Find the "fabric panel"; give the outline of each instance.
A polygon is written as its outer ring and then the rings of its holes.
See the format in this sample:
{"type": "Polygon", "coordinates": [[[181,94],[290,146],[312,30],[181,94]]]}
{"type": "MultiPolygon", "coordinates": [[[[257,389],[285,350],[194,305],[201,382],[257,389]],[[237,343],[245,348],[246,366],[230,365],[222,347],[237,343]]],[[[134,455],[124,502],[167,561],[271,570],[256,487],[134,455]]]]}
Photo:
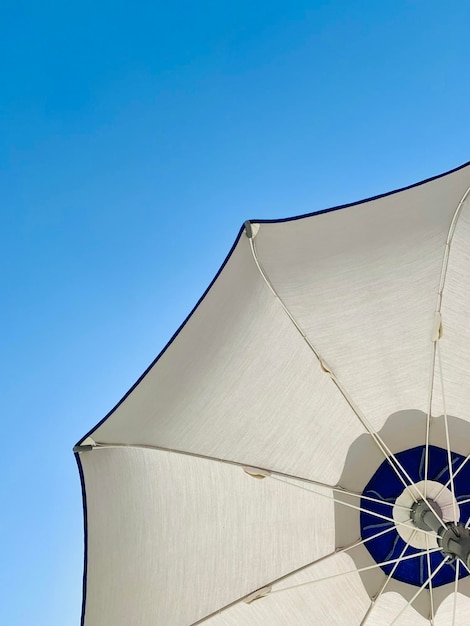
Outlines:
{"type": "Polygon", "coordinates": [[[375,429],[379,430],[388,416],[397,411],[407,409],[427,410],[432,352],[431,334],[447,234],[455,210],[470,181],[470,167],[442,178],[392,195],[338,211],[280,224],[261,224],[256,243],[260,261],[273,285],[296,320],[375,429]]]}
{"type": "Polygon", "coordinates": [[[454,615],[454,599],[456,595],[452,594],[445,599],[437,611],[435,622],[436,626],[449,626],[450,624],[453,626],[467,626],[470,622],[470,598],[458,593],[457,594],[455,609],[455,621],[453,621],[454,615]]]}
{"type": "Polygon", "coordinates": [[[85,618],[85,626],[186,626],[276,579],[334,550],[333,502],[270,478],[257,480],[236,467],[182,455],[151,450],[115,448],[95,450],[81,454],[87,493],[88,525],[88,573],[85,618]]]}
{"type": "Polygon", "coordinates": [[[370,604],[370,600],[365,592],[358,574],[354,573],[332,578],[321,582],[312,582],[318,579],[354,569],[354,563],[345,553],[336,555],[289,578],[274,586],[272,590],[286,589],[279,593],[274,593],[249,604],[239,604],[204,623],[208,626],[262,626],[274,626],[312,626],[333,626],[358,625],[370,604]],[[305,586],[288,588],[305,582],[305,586]]]}
{"type": "Polygon", "coordinates": [[[231,258],[209,293],[172,344],[143,380],[107,421],[92,434],[98,442],[154,445],[230,460],[335,484],[341,474],[344,458],[350,445],[364,430],[355,416],[262,279],[252,257],[247,238],[243,235],[231,258]]]}
{"type": "MultiPolygon", "coordinates": [[[[386,592],[379,598],[370,615],[369,622],[370,626],[388,626],[400,615],[394,625],[399,626],[429,626],[429,620],[421,615],[411,606],[402,611],[408,602],[402,596],[394,592],[390,593],[386,592]]],[[[429,595],[429,592],[424,591],[421,593],[429,595]]]]}

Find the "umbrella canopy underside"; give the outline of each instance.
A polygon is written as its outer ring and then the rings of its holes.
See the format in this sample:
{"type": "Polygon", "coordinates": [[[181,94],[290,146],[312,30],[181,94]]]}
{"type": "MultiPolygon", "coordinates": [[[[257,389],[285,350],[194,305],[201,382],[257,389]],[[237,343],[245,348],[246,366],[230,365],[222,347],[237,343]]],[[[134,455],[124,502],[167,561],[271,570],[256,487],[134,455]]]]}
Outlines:
{"type": "Polygon", "coordinates": [[[158,358],[110,414],[81,440],[75,451],[82,480],[85,514],[85,556],[83,626],[186,626],[200,622],[211,626],[364,625],[461,625],[470,623],[470,589],[464,564],[454,560],[452,573],[433,537],[416,528],[403,512],[414,499],[430,497],[433,482],[443,487],[447,520],[465,524],[469,518],[470,486],[465,490],[465,464],[470,452],[470,288],[470,164],[449,173],[399,191],[351,205],[280,221],[253,221],[241,230],[232,250],[207,292],[158,358]],[[392,533],[390,546],[374,535],[392,533]]]}

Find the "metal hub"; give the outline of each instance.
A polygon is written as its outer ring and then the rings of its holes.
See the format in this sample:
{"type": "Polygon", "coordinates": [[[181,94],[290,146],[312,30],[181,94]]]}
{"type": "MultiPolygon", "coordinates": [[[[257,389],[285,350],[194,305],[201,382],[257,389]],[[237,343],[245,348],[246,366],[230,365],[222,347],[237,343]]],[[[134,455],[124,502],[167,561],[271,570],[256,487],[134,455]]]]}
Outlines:
{"type": "Polygon", "coordinates": [[[422,499],[414,503],[411,509],[411,518],[413,522],[419,529],[426,530],[433,530],[439,534],[438,530],[442,525],[440,521],[442,518],[442,511],[439,505],[433,500],[428,498],[426,501],[422,499]]]}
{"type": "Polygon", "coordinates": [[[438,504],[434,500],[420,500],[414,503],[411,509],[411,518],[415,526],[423,530],[434,531],[437,535],[438,543],[443,553],[447,556],[453,558],[457,558],[463,562],[467,568],[470,567],[470,529],[459,523],[450,523],[442,521],[442,512],[438,504]]]}

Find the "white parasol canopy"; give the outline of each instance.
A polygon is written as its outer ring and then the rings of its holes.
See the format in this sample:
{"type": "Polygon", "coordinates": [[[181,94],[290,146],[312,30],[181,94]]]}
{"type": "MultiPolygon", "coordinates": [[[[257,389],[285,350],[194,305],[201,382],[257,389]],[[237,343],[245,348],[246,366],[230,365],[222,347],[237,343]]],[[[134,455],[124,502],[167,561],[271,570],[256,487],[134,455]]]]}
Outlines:
{"type": "Polygon", "coordinates": [[[470,623],[470,579],[465,563],[443,550],[438,531],[418,526],[412,505],[433,502],[443,529],[463,527],[470,518],[470,410],[470,163],[452,172],[383,196],[313,214],[275,221],[247,222],[215,279],[176,335],[125,397],[75,448],[82,482],[85,517],[85,558],[82,626],[246,626],[461,625],[470,623]]]}

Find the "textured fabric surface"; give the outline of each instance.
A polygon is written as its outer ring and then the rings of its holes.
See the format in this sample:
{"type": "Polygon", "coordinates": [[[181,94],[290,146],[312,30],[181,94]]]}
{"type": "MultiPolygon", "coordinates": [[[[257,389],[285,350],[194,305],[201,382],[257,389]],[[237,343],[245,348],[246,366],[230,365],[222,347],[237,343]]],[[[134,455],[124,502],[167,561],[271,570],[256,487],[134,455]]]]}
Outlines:
{"type": "MultiPolygon", "coordinates": [[[[302,328],[375,429],[379,430],[388,416],[396,411],[412,408],[427,411],[431,353],[432,345],[430,341],[447,236],[454,213],[469,184],[469,175],[467,167],[448,176],[405,191],[343,210],[280,224],[262,224],[256,240],[260,260],[273,285],[302,328]]],[[[457,250],[452,250],[453,259],[449,265],[461,273],[452,280],[449,275],[448,291],[453,287],[458,295],[462,289],[463,260],[457,259],[457,250]]],[[[453,245],[457,247],[460,232],[464,227],[461,217],[453,245]]],[[[461,256],[469,253],[462,237],[461,256]]],[[[462,313],[463,303],[454,301],[455,308],[462,313]]],[[[455,331],[458,335],[461,319],[455,319],[455,331]]]]}
{"type": "Polygon", "coordinates": [[[82,456],[87,496],[88,522],[88,572],[86,626],[123,626],[188,625],[266,584],[334,550],[333,502],[308,492],[271,479],[259,480],[248,475],[241,468],[206,460],[159,451],[128,448],[100,449],[82,456]]]}
{"type": "Polygon", "coordinates": [[[454,626],[467,626],[470,622],[470,599],[462,594],[458,593],[456,598],[455,615],[454,614],[454,595],[448,596],[444,601],[437,612],[436,617],[436,626],[449,626],[450,623],[454,626]]]}
{"type": "MultiPolygon", "coordinates": [[[[371,599],[386,579],[384,572],[336,574],[354,569],[361,558],[373,560],[363,545],[358,557],[335,552],[341,520],[330,497],[340,476],[348,484],[366,484],[383,459],[375,444],[370,474],[366,477],[360,467],[370,467],[357,442],[380,430],[395,452],[425,443],[426,413],[432,402],[431,443],[445,448],[445,408],[450,416],[451,449],[465,457],[470,451],[465,429],[470,418],[468,367],[470,360],[470,202],[459,205],[470,183],[469,165],[446,176],[400,192],[343,209],[279,223],[257,223],[253,242],[243,233],[218,278],[176,337],[139,383],[91,436],[103,447],[80,453],[86,495],[87,567],[84,626],[187,626],[199,622],[213,626],[382,625],[423,626],[434,609],[429,592],[424,590],[412,607],[405,608],[418,587],[394,580],[371,609],[371,599]],[[243,471],[243,465],[289,475],[292,487],[273,477],[257,480],[243,471]],[[318,496],[306,490],[306,483],[291,477],[306,478],[326,485],[318,496]],[[269,584],[273,592],[248,604],[242,599],[269,584]],[[343,473],[347,457],[354,459],[350,480],[343,473]]],[[[436,626],[451,624],[454,608],[453,582],[435,589],[436,626]]],[[[470,620],[467,577],[459,583],[456,625],[470,620]]],[[[343,519],[356,519],[359,533],[359,513],[343,519]]]]}
{"type": "Polygon", "coordinates": [[[313,624],[321,626],[344,626],[348,624],[359,624],[370,604],[370,600],[365,592],[359,577],[356,573],[330,579],[320,582],[311,581],[354,569],[353,561],[346,554],[338,554],[289,578],[273,587],[273,591],[280,591],[249,605],[239,604],[206,622],[208,626],[264,626],[268,624],[275,626],[286,626],[290,625],[309,626],[313,624]],[[300,587],[292,586],[310,583],[300,587]]]}
{"type": "Polygon", "coordinates": [[[243,236],[230,260],[207,296],[166,352],[140,384],[108,420],[93,434],[96,441],[154,445],[227,459],[335,484],[340,474],[343,460],[352,441],[364,431],[357,419],[266,286],[255,265],[247,239],[243,236]]]}

